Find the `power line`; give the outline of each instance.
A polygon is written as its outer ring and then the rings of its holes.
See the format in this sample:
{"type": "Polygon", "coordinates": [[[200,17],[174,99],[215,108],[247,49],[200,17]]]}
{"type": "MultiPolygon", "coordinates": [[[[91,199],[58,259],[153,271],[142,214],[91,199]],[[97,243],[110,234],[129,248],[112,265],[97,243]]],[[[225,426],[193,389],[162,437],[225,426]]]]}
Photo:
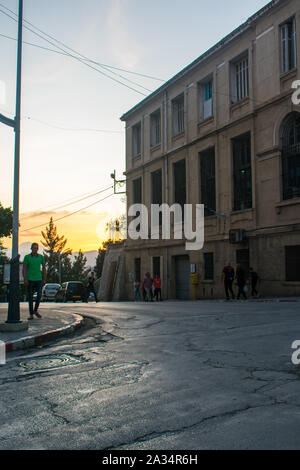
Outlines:
{"type": "MultiPolygon", "coordinates": [[[[113,193],[93,203],[78,210],[64,216],[57,219],[53,220],[53,222],[56,222],[71,216],[75,214],[91,207],[107,199],[112,196],[114,196],[114,193],[113,193]]],[[[45,224],[42,224],[40,225],[21,230],[21,233],[45,226],[45,224]]]]}
{"type": "MultiPolygon", "coordinates": [[[[144,96],[148,96],[146,94],[126,84],[102,71],[86,62],[86,60],[91,60],[87,58],[82,59],[71,54],[66,51],[59,46],[50,41],[38,33],[27,26],[24,25],[25,28],[48,43],[64,52],[66,56],[72,57],[93,70],[122,85],[144,96]]],[[[16,22],[17,22],[17,19],[12,17],[12,16],[0,9],[0,12],[16,22]]],[[[125,80],[130,82],[139,87],[146,88],[136,83],[124,77],[121,77],[125,80]]],[[[113,73],[114,75],[118,75],[113,72],[109,70],[109,73],[113,73]]],[[[84,57],[79,53],[75,52],[80,56],[84,57]]],[[[151,90],[145,89],[148,91],[152,92],[151,90]]],[[[69,46],[64,46],[67,47],[69,46]]]]}
{"type": "Polygon", "coordinates": [[[53,207],[51,206],[47,206],[46,208],[42,209],[38,209],[33,212],[37,213],[38,214],[28,216],[21,218],[21,220],[25,220],[42,214],[38,213],[38,212],[42,212],[48,209],[48,211],[52,211],[64,208],[68,206],[82,201],[89,198],[93,197],[106,191],[113,188],[113,186],[110,186],[102,190],[86,195],[85,196],[70,202],[65,203],[62,205],[53,207]]]}
{"type": "Polygon", "coordinates": [[[60,130],[74,132],[89,132],[108,133],[123,134],[124,132],[125,131],[107,130],[98,129],[86,128],[68,128],[49,123],[38,119],[27,116],[24,116],[23,119],[25,119],[37,122],[48,127],[49,127],[60,130]]]}
{"type": "MultiPolygon", "coordinates": [[[[86,58],[86,61],[89,62],[93,63],[102,67],[107,67],[105,68],[121,71],[130,74],[157,81],[164,82],[167,80],[161,78],[155,77],[151,75],[144,74],[136,72],[126,69],[109,65],[108,64],[104,64],[94,60],[86,58]]],[[[56,50],[42,46],[38,44],[32,43],[27,41],[23,41],[23,44],[29,45],[43,50],[66,56],[70,56],[70,54],[69,53],[56,50]]],[[[17,39],[13,37],[0,33],[0,36],[7,39],[15,41],[17,41],[17,39]]],[[[1,3],[0,6],[2,6],[1,3]]]]}

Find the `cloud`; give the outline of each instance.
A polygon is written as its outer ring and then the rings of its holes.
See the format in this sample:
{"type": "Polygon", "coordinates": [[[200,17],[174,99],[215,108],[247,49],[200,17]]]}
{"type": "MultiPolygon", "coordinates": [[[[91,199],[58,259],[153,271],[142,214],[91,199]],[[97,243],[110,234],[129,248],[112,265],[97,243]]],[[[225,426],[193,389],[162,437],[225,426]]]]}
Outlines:
{"type": "Polygon", "coordinates": [[[106,26],[107,30],[109,47],[118,64],[124,67],[133,68],[138,64],[143,53],[143,49],[136,38],[131,34],[129,26],[126,21],[126,11],[128,11],[129,1],[127,0],[111,0],[107,18],[107,22],[106,26]]]}

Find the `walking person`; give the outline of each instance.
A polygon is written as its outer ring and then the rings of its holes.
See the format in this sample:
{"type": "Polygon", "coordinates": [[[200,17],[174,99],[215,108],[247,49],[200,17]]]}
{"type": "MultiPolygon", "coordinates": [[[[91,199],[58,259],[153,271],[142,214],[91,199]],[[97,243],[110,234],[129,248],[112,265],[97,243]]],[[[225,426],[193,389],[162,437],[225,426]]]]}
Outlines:
{"type": "Polygon", "coordinates": [[[35,314],[38,318],[42,318],[38,311],[39,306],[42,294],[42,288],[46,281],[46,271],[45,260],[44,256],[38,253],[39,246],[36,242],[31,245],[31,253],[26,255],[23,261],[23,272],[24,284],[28,289],[28,293],[29,311],[30,315],[28,319],[33,320],[35,314]],[[33,305],[33,295],[36,290],[37,294],[36,300],[34,308],[33,305]]]}
{"type": "Polygon", "coordinates": [[[251,282],[251,293],[252,297],[259,297],[260,294],[259,293],[256,289],[256,286],[259,279],[259,277],[256,271],[255,272],[251,266],[249,269],[250,278],[251,282]]]}
{"type": "Polygon", "coordinates": [[[149,272],[148,271],[145,275],[144,282],[145,300],[148,301],[153,301],[153,294],[152,292],[153,280],[151,277],[149,272]]]}
{"type": "Polygon", "coordinates": [[[140,286],[140,282],[137,280],[135,280],[134,283],[134,301],[139,300],[137,299],[141,300],[140,286]]]}
{"type": "Polygon", "coordinates": [[[232,287],[234,279],[235,273],[234,268],[232,267],[230,262],[228,262],[226,266],[223,268],[222,273],[222,280],[224,283],[226,298],[228,300],[230,299],[229,292],[231,293],[232,299],[235,299],[235,296],[232,287]]]}
{"type": "Polygon", "coordinates": [[[160,301],[162,301],[161,288],[161,283],[162,283],[161,279],[158,274],[156,274],[154,279],[153,282],[155,288],[154,295],[154,296],[158,302],[158,297],[160,297],[160,301]]]}
{"type": "Polygon", "coordinates": [[[245,292],[246,282],[246,277],[244,269],[242,268],[240,264],[237,264],[236,271],[236,278],[239,290],[238,292],[237,299],[238,300],[239,300],[241,295],[243,295],[244,299],[247,300],[247,297],[245,292]]]}
{"type": "Polygon", "coordinates": [[[86,295],[86,300],[88,303],[88,299],[91,292],[94,294],[95,301],[97,304],[98,300],[94,284],[95,280],[94,272],[91,272],[90,276],[88,278],[87,290],[86,295]]]}

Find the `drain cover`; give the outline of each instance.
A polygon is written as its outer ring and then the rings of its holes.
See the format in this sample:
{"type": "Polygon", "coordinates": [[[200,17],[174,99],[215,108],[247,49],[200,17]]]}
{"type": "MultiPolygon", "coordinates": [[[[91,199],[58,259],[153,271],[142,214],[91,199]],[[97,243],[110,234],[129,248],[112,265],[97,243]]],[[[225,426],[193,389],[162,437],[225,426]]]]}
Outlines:
{"type": "Polygon", "coordinates": [[[40,371],[49,370],[62,367],[69,366],[77,365],[88,361],[80,357],[67,354],[53,354],[55,355],[44,356],[31,359],[24,362],[20,362],[19,365],[22,368],[27,372],[33,372],[40,371]]]}

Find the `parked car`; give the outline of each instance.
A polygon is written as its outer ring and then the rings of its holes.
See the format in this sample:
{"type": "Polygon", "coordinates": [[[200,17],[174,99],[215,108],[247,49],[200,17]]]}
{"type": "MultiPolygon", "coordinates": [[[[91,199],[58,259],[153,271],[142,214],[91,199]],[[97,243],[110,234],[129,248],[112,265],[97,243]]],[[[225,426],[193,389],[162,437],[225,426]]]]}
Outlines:
{"type": "Polygon", "coordinates": [[[57,292],[55,296],[55,301],[58,302],[76,301],[79,300],[86,301],[86,289],[83,283],[79,281],[70,281],[63,283],[57,292]]]}
{"type": "Polygon", "coordinates": [[[42,295],[41,299],[42,301],[51,300],[55,301],[55,296],[57,292],[60,288],[61,287],[60,284],[52,283],[47,283],[49,284],[45,284],[42,290],[42,295]]]}

